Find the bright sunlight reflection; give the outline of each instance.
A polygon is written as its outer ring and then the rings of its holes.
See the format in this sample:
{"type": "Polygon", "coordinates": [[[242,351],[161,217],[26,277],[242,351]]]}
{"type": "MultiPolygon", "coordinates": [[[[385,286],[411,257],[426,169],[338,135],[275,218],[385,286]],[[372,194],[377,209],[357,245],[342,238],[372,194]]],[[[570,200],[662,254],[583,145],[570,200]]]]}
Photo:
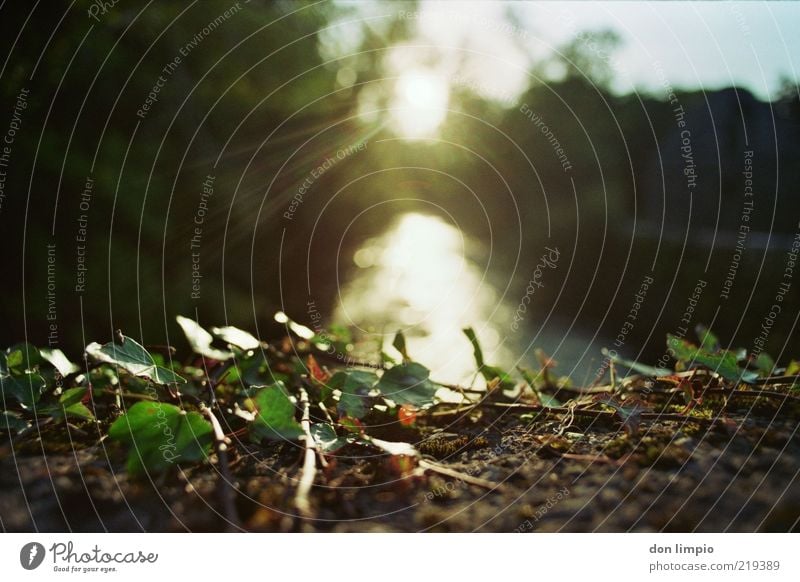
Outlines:
{"type": "MultiPolygon", "coordinates": [[[[461,328],[490,320],[498,298],[497,292],[484,280],[482,271],[465,254],[469,244],[460,231],[436,217],[412,213],[401,216],[396,225],[381,237],[369,240],[354,254],[353,260],[361,271],[343,291],[336,319],[362,326],[368,323],[378,326],[373,331],[386,333],[386,345],[390,344],[395,329],[403,329],[408,337],[412,356],[435,366],[432,370],[435,378],[456,381],[469,381],[474,368],[472,349],[461,333],[461,328]]],[[[478,330],[488,358],[497,346],[500,336],[494,328],[485,325],[478,330]]]]}
{"type": "Polygon", "coordinates": [[[446,117],[449,98],[448,84],[440,77],[429,71],[421,69],[413,69],[401,74],[395,85],[392,107],[392,118],[397,132],[401,135],[410,139],[432,137],[446,117]]]}

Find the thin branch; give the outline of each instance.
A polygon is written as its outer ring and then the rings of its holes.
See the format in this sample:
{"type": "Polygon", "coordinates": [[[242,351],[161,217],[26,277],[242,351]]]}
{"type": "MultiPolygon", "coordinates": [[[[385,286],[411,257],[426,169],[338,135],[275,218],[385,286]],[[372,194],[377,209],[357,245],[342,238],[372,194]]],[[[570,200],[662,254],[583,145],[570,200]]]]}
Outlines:
{"type": "Polygon", "coordinates": [[[102,393],[112,396],[125,398],[134,400],[153,401],[157,403],[158,399],[148,395],[135,393],[125,392],[114,390],[108,389],[103,389],[102,393]]]}
{"type": "Polygon", "coordinates": [[[418,463],[420,468],[441,474],[464,482],[476,486],[489,490],[496,491],[503,491],[503,485],[495,482],[472,476],[432,462],[425,459],[420,459],[418,463]]]}
{"type": "Polygon", "coordinates": [[[313,517],[311,506],[309,499],[309,493],[313,485],[316,475],[316,458],[314,441],[310,429],[310,405],[307,392],[303,386],[299,387],[300,402],[303,408],[303,413],[301,421],[301,425],[305,435],[305,445],[304,462],[301,471],[300,479],[295,498],[295,506],[303,518],[309,519],[313,517]]]}
{"type": "Polygon", "coordinates": [[[230,528],[238,530],[240,521],[235,504],[233,486],[233,479],[230,469],[227,451],[231,441],[225,435],[221,425],[211,409],[201,402],[200,407],[201,412],[207,417],[213,427],[215,451],[216,451],[220,473],[222,479],[219,490],[220,498],[223,509],[230,528]]]}
{"type": "MultiPolygon", "coordinates": [[[[576,416],[581,416],[599,419],[612,420],[616,418],[616,413],[608,411],[589,409],[583,409],[563,407],[552,407],[548,408],[540,406],[515,403],[505,403],[489,402],[485,405],[498,408],[536,411],[544,413],[561,414],[573,414],[576,416]]],[[[690,422],[707,426],[723,424],[722,420],[703,418],[674,413],[643,412],[639,415],[641,420],[680,422],[690,422]]]]}
{"type": "Polygon", "coordinates": [[[383,364],[367,362],[358,360],[352,359],[343,354],[338,353],[332,354],[324,350],[314,348],[311,351],[315,357],[326,360],[330,362],[335,362],[347,367],[358,367],[369,368],[379,370],[385,370],[386,368],[383,364]]]}

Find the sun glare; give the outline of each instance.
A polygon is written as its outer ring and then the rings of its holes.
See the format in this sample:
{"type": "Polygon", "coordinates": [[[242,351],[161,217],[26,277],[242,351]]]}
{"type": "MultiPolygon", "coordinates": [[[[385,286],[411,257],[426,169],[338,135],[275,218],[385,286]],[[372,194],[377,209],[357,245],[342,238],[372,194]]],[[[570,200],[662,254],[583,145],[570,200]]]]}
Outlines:
{"type": "Polygon", "coordinates": [[[403,73],[396,82],[392,107],[392,112],[394,124],[399,134],[410,139],[433,137],[446,117],[449,98],[448,84],[440,77],[426,70],[416,69],[403,73]]]}
{"type": "MultiPolygon", "coordinates": [[[[495,309],[497,297],[493,289],[484,283],[482,270],[466,257],[465,238],[458,229],[434,216],[410,213],[402,216],[383,236],[366,241],[354,254],[353,261],[362,271],[342,292],[336,319],[361,327],[368,325],[385,325],[387,330],[404,329],[414,348],[431,362],[437,377],[466,382],[474,372],[474,360],[469,342],[463,341],[462,328],[473,325],[475,321],[486,321],[495,309]]],[[[492,356],[500,335],[488,324],[481,331],[484,347],[492,356]]]]}

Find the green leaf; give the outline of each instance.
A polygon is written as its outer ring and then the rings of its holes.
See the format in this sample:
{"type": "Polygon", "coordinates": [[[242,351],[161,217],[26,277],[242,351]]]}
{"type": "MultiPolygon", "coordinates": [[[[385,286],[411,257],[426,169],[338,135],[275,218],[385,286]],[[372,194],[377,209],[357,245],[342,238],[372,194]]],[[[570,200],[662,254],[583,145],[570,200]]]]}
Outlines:
{"type": "Polygon", "coordinates": [[[334,452],[349,443],[351,439],[338,436],[334,427],[329,423],[316,423],[310,426],[311,435],[318,449],[323,452],[334,452]]]}
{"type": "Polygon", "coordinates": [[[800,374],[800,361],[796,360],[791,360],[787,367],[785,371],[785,376],[792,376],[800,374]]]}
{"type": "Polygon", "coordinates": [[[85,387],[76,387],[67,390],[62,394],[59,400],[61,407],[58,411],[59,415],[75,417],[88,420],[94,419],[94,416],[90,409],[81,402],[89,389],[85,387]]]}
{"type": "Polygon", "coordinates": [[[70,361],[60,349],[49,349],[43,348],[39,350],[42,358],[51,364],[63,377],[74,373],[80,370],[79,366],[70,361]]]}
{"type": "Polygon", "coordinates": [[[0,374],[0,392],[2,396],[0,403],[4,403],[8,406],[8,400],[12,397],[25,408],[33,408],[39,400],[47,385],[45,380],[41,375],[34,373],[25,373],[21,374],[0,374]]]}
{"type": "Polygon", "coordinates": [[[162,385],[187,382],[186,380],[168,369],[157,365],[153,357],[145,348],[129,337],[122,336],[123,342],[119,344],[112,342],[102,345],[95,343],[90,344],[86,349],[87,354],[100,361],[119,366],[133,375],[148,378],[154,382],[162,385]]]}
{"type": "Polygon", "coordinates": [[[6,411],[0,411],[0,430],[5,431],[13,431],[14,433],[18,433],[31,425],[31,424],[20,417],[22,416],[17,413],[6,411]]]}
{"type": "Polygon", "coordinates": [[[496,378],[500,378],[500,384],[502,389],[512,389],[514,386],[514,381],[510,374],[498,367],[486,364],[484,358],[483,352],[476,334],[472,326],[462,330],[473,346],[473,353],[477,369],[488,382],[496,378]]]}
{"type": "Polygon", "coordinates": [[[39,349],[29,343],[20,343],[8,349],[6,353],[6,365],[8,370],[13,374],[22,374],[33,369],[43,362],[39,349]]]}
{"type": "Polygon", "coordinates": [[[423,408],[433,403],[438,386],[429,379],[430,371],[419,363],[409,362],[391,368],[384,373],[377,385],[378,389],[382,395],[398,404],[411,404],[418,407],[423,408]]]}
{"type": "Polygon", "coordinates": [[[482,370],[485,365],[482,349],[476,334],[472,327],[467,327],[462,330],[463,332],[471,343],[473,347],[474,358],[479,371],[482,370]]]}
{"type": "Polygon", "coordinates": [[[223,327],[212,327],[211,332],[228,344],[235,346],[243,350],[254,350],[259,348],[260,344],[259,340],[249,333],[233,326],[227,326],[223,327]]]}
{"type": "Polygon", "coordinates": [[[758,371],[760,376],[765,377],[770,376],[773,371],[775,367],[775,362],[771,356],[765,352],[761,352],[756,359],[754,363],[758,371]]]}
{"type": "Polygon", "coordinates": [[[689,364],[695,363],[711,369],[726,379],[736,382],[741,381],[747,383],[753,383],[759,378],[757,373],[745,370],[738,366],[736,356],[733,352],[723,351],[713,354],[699,348],[684,340],[668,333],[667,338],[667,346],[673,356],[679,361],[689,364]]]}
{"type": "Polygon", "coordinates": [[[646,365],[616,356],[612,356],[605,347],[601,351],[604,356],[609,357],[610,360],[616,364],[621,365],[642,375],[656,377],[665,377],[673,374],[674,372],[665,368],[658,368],[646,365]]]}
{"type": "Polygon", "coordinates": [[[228,360],[234,356],[233,352],[226,350],[221,350],[211,347],[214,340],[212,335],[193,320],[179,315],[175,318],[183,331],[194,352],[211,359],[222,361],[228,360]]]}
{"type": "Polygon", "coordinates": [[[275,440],[293,440],[299,438],[303,433],[302,427],[294,418],[295,408],[282,382],[278,382],[273,385],[259,390],[253,399],[257,409],[256,419],[249,426],[249,432],[251,439],[255,442],[259,442],[264,439],[275,440]]]}
{"type": "Polygon", "coordinates": [[[338,409],[340,416],[348,416],[360,419],[364,417],[369,410],[367,405],[370,391],[378,381],[377,375],[373,372],[358,370],[340,372],[336,374],[344,374],[344,378],[338,378],[334,385],[342,392],[339,400],[338,409]]]}
{"type": "Polygon", "coordinates": [[[157,402],[138,402],[128,409],[127,413],[115,421],[109,429],[109,437],[130,445],[127,462],[127,469],[130,474],[136,476],[146,473],[161,473],[178,463],[200,461],[205,459],[211,446],[213,435],[212,425],[196,412],[186,412],[174,405],[157,402]]]}
{"type": "Polygon", "coordinates": [[[403,361],[410,361],[409,354],[408,356],[405,337],[401,330],[396,333],[392,346],[402,355],[403,361]]]}
{"type": "Polygon", "coordinates": [[[695,332],[700,342],[700,349],[712,353],[719,351],[721,345],[718,338],[708,327],[703,324],[697,324],[695,328],[695,332]]]}

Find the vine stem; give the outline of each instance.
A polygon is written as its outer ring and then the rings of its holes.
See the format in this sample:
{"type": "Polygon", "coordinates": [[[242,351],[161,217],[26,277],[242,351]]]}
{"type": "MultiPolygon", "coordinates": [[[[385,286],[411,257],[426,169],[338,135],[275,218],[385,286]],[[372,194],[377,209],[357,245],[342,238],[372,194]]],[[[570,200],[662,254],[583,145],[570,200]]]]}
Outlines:
{"type": "Polygon", "coordinates": [[[239,529],[239,519],[234,500],[233,483],[233,479],[230,469],[228,459],[228,446],[231,441],[225,435],[221,425],[211,409],[203,403],[200,403],[200,410],[209,420],[213,428],[215,449],[217,456],[220,473],[222,480],[219,491],[224,513],[231,529],[239,529]]]}
{"type": "Polygon", "coordinates": [[[313,517],[311,506],[309,499],[309,494],[314,482],[316,474],[316,458],[314,442],[310,428],[310,404],[307,392],[304,387],[300,387],[299,392],[300,398],[300,402],[303,408],[303,412],[301,422],[301,426],[305,434],[305,445],[304,462],[301,471],[300,479],[295,498],[295,506],[302,517],[309,519],[313,517]]]}
{"type": "Polygon", "coordinates": [[[504,485],[484,479],[466,474],[430,461],[425,459],[419,459],[418,463],[419,469],[435,472],[448,477],[462,481],[468,484],[486,489],[492,491],[502,491],[504,485]]]}

